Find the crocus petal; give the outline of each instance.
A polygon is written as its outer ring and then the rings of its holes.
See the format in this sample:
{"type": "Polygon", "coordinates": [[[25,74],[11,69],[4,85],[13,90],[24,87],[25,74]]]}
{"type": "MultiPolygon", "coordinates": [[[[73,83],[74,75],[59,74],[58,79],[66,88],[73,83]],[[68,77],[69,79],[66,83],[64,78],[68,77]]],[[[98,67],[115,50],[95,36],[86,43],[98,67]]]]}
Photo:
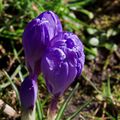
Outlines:
{"type": "Polygon", "coordinates": [[[83,45],[79,38],[77,37],[78,36],[70,32],[60,32],[62,33],[58,33],[60,34],[58,35],[53,39],[51,41],[49,46],[52,47],[56,47],[61,48],[67,55],[67,59],[68,57],[69,62],[71,62],[71,60],[77,61],[77,65],[76,66],[78,70],[77,75],[78,77],[81,73],[82,69],[84,65],[85,60],[84,49],[83,45]]]}
{"type": "Polygon", "coordinates": [[[22,107],[26,110],[29,109],[33,109],[34,106],[37,98],[37,93],[38,89],[37,85],[36,80],[32,79],[28,77],[26,77],[24,81],[22,83],[20,89],[20,98],[22,107]]]}
{"type": "Polygon", "coordinates": [[[48,90],[49,90],[49,92],[55,95],[55,94],[59,94],[59,93],[61,94],[62,89],[64,92],[64,81],[67,80],[68,70],[68,64],[67,62],[63,63],[60,63],[60,61],[56,61],[57,60],[57,57],[55,61],[55,58],[54,57],[56,56],[53,56],[53,60],[49,54],[48,56],[44,57],[41,64],[43,74],[45,75],[45,78],[48,90]]]}
{"type": "Polygon", "coordinates": [[[41,71],[42,71],[46,81],[47,87],[49,91],[50,92],[54,95],[59,94],[63,94],[64,92],[68,87],[74,80],[75,78],[81,74],[84,64],[84,55],[82,42],[79,40],[77,36],[72,33],[66,32],[61,32],[50,41],[48,48],[46,51],[46,53],[42,59],[41,64],[41,71]]]}
{"type": "Polygon", "coordinates": [[[44,12],[38,16],[39,19],[43,19],[43,18],[48,20],[50,22],[51,28],[55,28],[54,31],[54,35],[53,33],[54,36],[58,34],[58,32],[62,32],[62,26],[60,21],[58,17],[54,12],[50,11],[45,11],[47,12],[44,12]]]}
{"type": "Polygon", "coordinates": [[[38,68],[40,68],[41,59],[43,55],[50,40],[56,35],[60,32],[62,32],[62,26],[58,17],[56,14],[50,11],[45,11],[47,12],[44,12],[37,17],[31,21],[29,22],[24,31],[23,36],[23,45],[25,54],[25,58],[28,69],[31,74],[38,74],[42,71],[38,68]],[[37,66],[37,69],[36,67],[37,66]]]}

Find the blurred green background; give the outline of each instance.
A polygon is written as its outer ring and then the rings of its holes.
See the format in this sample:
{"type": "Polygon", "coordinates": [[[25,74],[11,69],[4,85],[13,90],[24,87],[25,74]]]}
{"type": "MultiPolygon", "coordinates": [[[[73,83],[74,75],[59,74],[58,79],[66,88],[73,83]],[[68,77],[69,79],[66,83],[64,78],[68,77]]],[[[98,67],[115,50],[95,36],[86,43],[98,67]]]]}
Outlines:
{"type": "MultiPolygon", "coordinates": [[[[11,117],[4,112],[0,106],[0,120],[7,120],[20,119],[20,113],[21,111],[19,101],[19,87],[24,78],[28,73],[26,67],[25,68],[24,54],[22,46],[22,34],[27,23],[34,18],[44,11],[51,10],[55,12],[59,17],[62,23],[64,30],[73,32],[79,36],[84,45],[84,49],[86,57],[85,67],[82,74],[79,79],[76,80],[66,92],[64,97],[61,99],[66,100],[68,95],[73,89],[77,83],[81,84],[70,98],[69,103],[63,103],[68,105],[64,108],[65,112],[61,114],[60,120],[78,120],[82,119],[89,120],[120,120],[120,0],[0,0],[0,100],[4,101],[8,105],[15,110],[18,116],[11,117]],[[92,100],[87,105],[88,100],[92,100]]],[[[46,89],[45,83],[42,77],[43,76],[39,76],[38,82],[39,86],[39,91],[37,104],[36,111],[36,120],[42,120],[46,119],[46,113],[50,100],[50,96],[46,89]]]]}

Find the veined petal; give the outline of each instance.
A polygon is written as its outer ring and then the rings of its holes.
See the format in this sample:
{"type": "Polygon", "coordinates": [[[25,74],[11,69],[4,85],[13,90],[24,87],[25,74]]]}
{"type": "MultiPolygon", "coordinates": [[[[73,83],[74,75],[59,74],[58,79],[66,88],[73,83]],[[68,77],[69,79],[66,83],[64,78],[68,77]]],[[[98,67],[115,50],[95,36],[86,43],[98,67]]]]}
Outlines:
{"type": "Polygon", "coordinates": [[[62,26],[59,19],[57,15],[51,11],[47,11],[45,12],[44,12],[37,17],[31,21],[29,22],[24,31],[23,36],[23,44],[25,55],[25,57],[26,63],[30,73],[33,74],[37,72],[38,73],[40,73],[41,70],[35,67],[40,65],[35,65],[39,62],[38,61],[40,62],[42,57],[45,52],[48,45],[51,39],[60,32],[62,32],[62,26]]]}
{"type": "Polygon", "coordinates": [[[81,74],[83,68],[84,62],[84,55],[82,42],[78,42],[80,41],[77,36],[72,33],[66,32],[61,32],[51,40],[45,55],[44,56],[41,63],[41,71],[42,71],[46,81],[47,87],[49,91],[50,92],[54,95],[59,94],[63,94],[64,92],[68,87],[74,80],[77,77],[81,74]]]}

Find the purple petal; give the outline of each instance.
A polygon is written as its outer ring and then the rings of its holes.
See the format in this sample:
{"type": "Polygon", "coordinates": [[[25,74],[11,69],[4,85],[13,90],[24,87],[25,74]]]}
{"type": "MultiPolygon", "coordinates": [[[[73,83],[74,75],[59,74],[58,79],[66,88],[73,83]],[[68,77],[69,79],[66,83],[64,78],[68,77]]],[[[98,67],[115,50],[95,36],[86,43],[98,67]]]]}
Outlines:
{"type": "Polygon", "coordinates": [[[38,89],[36,81],[37,80],[31,79],[28,77],[26,78],[25,79],[22,83],[20,89],[20,98],[22,107],[26,110],[28,109],[32,109],[34,107],[37,97],[37,93],[38,89]]]}
{"type": "Polygon", "coordinates": [[[54,12],[50,11],[45,11],[47,12],[44,12],[37,17],[40,19],[47,19],[50,23],[51,27],[55,28],[54,32],[55,34],[53,35],[56,35],[60,32],[62,32],[62,26],[60,21],[58,17],[54,12]]]}
{"type": "Polygon", "coordinates": [[[83,46],[81,42],[80,41],[77,36],[72,33],[66,32],[62,33],[60,33],[52,39],[49,45],[45,55],[44,56],[41,62],[41,71],[42,71],[46,81],[47,87],[49,91],[50,92],[54,95],[59,94],[63,94],[64,92],[74,80],[77,76],[81,74],[83,68],[84,62],[84,57],[83,46]]]}
{"type": "Polygon", "coordinates": [[[24,31],[23,36],[23,44],[25,55],[25,57],[26,63],[30,73],[33,74],[37,72],[38,75],[41,72],[40,67],[39,62],[41,62],[41,59],[48,45],[50,40],[56,35],[60,32],[62,32],[62,26],[58,17],[56,14],[50,11],[45,11],[47,12],[44,12],[30,22],[29,22],[24,31]],[[35,67],[38,66],[39,66],[39,69],[35,67]],[[37,64],[38,62],[39,64],[37,64]]]}

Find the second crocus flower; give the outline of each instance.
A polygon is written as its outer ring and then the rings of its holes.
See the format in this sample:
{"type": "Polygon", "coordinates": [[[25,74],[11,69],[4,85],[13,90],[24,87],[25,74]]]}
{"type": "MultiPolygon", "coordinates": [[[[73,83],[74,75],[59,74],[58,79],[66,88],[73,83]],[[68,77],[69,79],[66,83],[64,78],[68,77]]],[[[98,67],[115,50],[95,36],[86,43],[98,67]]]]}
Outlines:
{"type": "Polygon", "coordinates": [[[61,32],[63,33],[59,33],[56,37],[53,38],[49,44],[49,46],[44,57],[42,59],[41,65],[41,69],[43,73],[44,77],[46,81],[47,87],[50,93],[51,93],[55,96],[58,95],[62,95],[64,92],[74,80],[77,77],[81,74],[84,64],[85,56],[84,57],[83,45],[80,40],[75,34],[68,32],[61,32]]]}

